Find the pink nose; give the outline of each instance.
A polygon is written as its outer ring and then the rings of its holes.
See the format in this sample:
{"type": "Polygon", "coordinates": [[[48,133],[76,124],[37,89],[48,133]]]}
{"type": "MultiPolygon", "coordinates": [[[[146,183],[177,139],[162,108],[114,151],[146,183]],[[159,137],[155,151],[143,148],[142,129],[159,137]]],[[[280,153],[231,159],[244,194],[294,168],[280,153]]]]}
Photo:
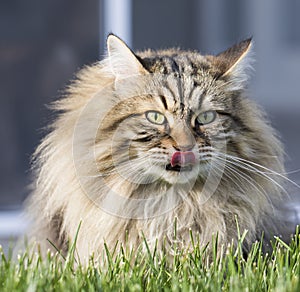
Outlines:
{"type": "Polygon", "coordinates": [[[183,167],[189,165],[194,165],[196,161],[196,159],[194,153],[190,151],[183,152],[181,151],[177,151],[173,153],[171,160],[171,166],[173,167],[177,165],[183,167]]]}

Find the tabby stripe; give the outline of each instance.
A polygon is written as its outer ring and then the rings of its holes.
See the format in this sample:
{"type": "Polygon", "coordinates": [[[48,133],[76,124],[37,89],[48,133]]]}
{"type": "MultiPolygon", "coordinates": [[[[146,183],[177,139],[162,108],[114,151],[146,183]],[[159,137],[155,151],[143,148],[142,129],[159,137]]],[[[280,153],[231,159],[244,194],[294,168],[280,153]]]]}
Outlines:
{"type": "Polygon", "coordinates": [[[133,139],[133,141],[138,142],[148,142],[153,141],[151,140],[155,137],[151,136],[144,136],[146,137],[137,138],[133,139]]]}
{"type": "Polygon", "coordinates": [[[196,88],[195,83],[194,85],[190,92],[188,98],[187,96],[187,100],[191,100],[192,98],[192,96],[196,88]]]}
{"type": "Polygon", "coordinates": [[[168,82],[165,86],[166,89],[168,89],[172,96],[175,104],[178,102],[177,97],[176,99],[176,95],[169,85],[168,82]]]}
{"type": "Polygon", "coordinates": [[[202,91],[200,98],[199,99],[198,108],[200,109],[206,96],[207,96],[205,90],[203,93],[202,91]]]}
{"type": "Polygon", "coordinates": [[[233,121],[241,130],[249,132],[254,132],[249,128],[247,127],[239,117],[235,116],[234,116],[231,114],[227,112],[219,111],[216,112],[222,115],[229,116],[233,121]]]}
{"type": "Polygon", "coordinates": [[[102,131],[111,131],[116,129],[114,128],[117,128],[119,124],[126,120],[126,119],[142,115],[140,114],[129,114],[129,115],[122,117],[114,121],[113,124],[112,124],[105,128],[101,128],[102,131]]]}
{"type": "Polygon", "coordinates": [[[185,109],[184,99],[183,90],[182,83],[181,79],[178,79],[178,90],[179,94],[180,106],[181,113],[183,116],[184,107],[185,109]]]}
{"type": "Polygon", "coordinates": [[[229,113],[221,110],[216,110],[217,113],[223,115],[228,116],[232,118],[232,114],[229,113]]]}
{"type": "Polygon", "coordinates": [[[163,95],[159,95],[160,99],[163,104],[165,109],[167,110],[168,108],[167,104],[166,99],[163,95]]]}
{"type": "Polygon", "coordinates": [[[172,71],[175,73],[178,73],[180,77],[180,72],[179,68],[180,70],[178,63],[173,59],[172,67],[172,71]]]}

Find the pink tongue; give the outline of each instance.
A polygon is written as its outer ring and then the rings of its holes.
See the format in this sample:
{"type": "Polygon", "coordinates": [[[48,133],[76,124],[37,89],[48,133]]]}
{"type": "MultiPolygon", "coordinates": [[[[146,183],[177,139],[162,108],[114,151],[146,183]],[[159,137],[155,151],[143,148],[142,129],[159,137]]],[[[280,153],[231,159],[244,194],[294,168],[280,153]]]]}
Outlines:
{"type": "Polygon", "coordinates": [[[182,166],[192,165],[195,164],[195,156],[193,152],[189,151],[185,152],[177,151],[173,153],[171,160],[171,166],[173,167],[177,165],[182,166]]]}

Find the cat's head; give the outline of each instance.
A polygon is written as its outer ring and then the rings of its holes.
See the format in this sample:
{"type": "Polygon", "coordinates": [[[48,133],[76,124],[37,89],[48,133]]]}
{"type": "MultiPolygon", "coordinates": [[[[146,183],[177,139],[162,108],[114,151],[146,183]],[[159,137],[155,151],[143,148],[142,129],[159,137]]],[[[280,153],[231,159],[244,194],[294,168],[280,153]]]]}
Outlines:
{"type": "MultiPolygon", "coordinates": [[[[171,184],[205,179],[211,167],[211,160],[219,153],[224,153],[228,151],[235,153],[238,149],[226,149],[235,147],[234,140],[241,130],[247,131],[247,126],[239,114],[242,110],[240,101],[247,77],[246,71],[249,66],[249,53],[251,46],[251,39],[246,40],[216,56],[203,56],[196,52],[175,50],[155,51],[147,51],[137,55],[130,50],[125,43],[115,36],[111,35],[107,39],[109,60],[109,67],[115,79],[112,87],[113,95],[106,97],[114,100],[101,123],[99,135],[99,143],[104,140],[112,148],[109,156],[106,150],[99,158],[100,171],[109,173],[114,169],[125,178],[140,184],[148,184],[157,181],[164,181],[171,184]],[[110,137],[110,143],[102,137],[110,137]]],[[[224,156],[218,160],[217,173],[224,168],[224,156]]]]}
{"type": "Polygon", "coordinates": [[[268,201],[269,194],[278,193],[278,184],[273,184],[278,178],[274,173],[283,171],[282,147],[273,130],[258,107],[244,96],[250,62],[252,40],[246,40],[215,56],[175,49],[156,51],[132,52],[125,43],[114,35],[110,35],[107,41],[108,57],[96,65],[83,71],[79,77],[77,85],[72,87],[72,99],[66,99],[65,104],[69,107],[74,104],[78,105],[69,116],[77,120],[73,137],[73,158],[78,179],[90,198],[102,208],[114,214],[139,218],[145,218],[157,213],[163,213],[158,206],[178,206],[177,193],[182,197],[191,194],[206,199],[218,192],[215,198],[221,200],[222,196],[242,197],[247,202],[251,193],[251,204],[263,204],[268,201]],[[170,193],[163,202],[148,199],[170,193]],[[138,200],[123,201],[124,197],[138,200]],[[151,214],[143,214],[147,209],[151,214]],[[132,214],[138,210],[140,214],[132,214]]]}

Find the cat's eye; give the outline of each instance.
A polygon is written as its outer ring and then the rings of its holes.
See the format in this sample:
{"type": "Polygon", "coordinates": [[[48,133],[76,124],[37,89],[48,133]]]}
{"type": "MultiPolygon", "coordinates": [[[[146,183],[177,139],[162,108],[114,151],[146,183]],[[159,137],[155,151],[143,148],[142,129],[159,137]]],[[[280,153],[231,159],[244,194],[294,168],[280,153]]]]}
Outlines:
{"type": "Polygon", "coordinates": [[[164,115],[156,111],[149,111],[145,113],[146,117],[148,120],[149,121],[154,124],[161,125],[165,123],[166,121],[166,119],[164,115]]]}
{"type": "Polygon", "coordinates": [[[205,125],[210,123],[214,121],[216,117],[216,112],[214,111],[205,111],[207,112],[200,113],[197,117],[196,119],[199,125],[205,125]]]}

